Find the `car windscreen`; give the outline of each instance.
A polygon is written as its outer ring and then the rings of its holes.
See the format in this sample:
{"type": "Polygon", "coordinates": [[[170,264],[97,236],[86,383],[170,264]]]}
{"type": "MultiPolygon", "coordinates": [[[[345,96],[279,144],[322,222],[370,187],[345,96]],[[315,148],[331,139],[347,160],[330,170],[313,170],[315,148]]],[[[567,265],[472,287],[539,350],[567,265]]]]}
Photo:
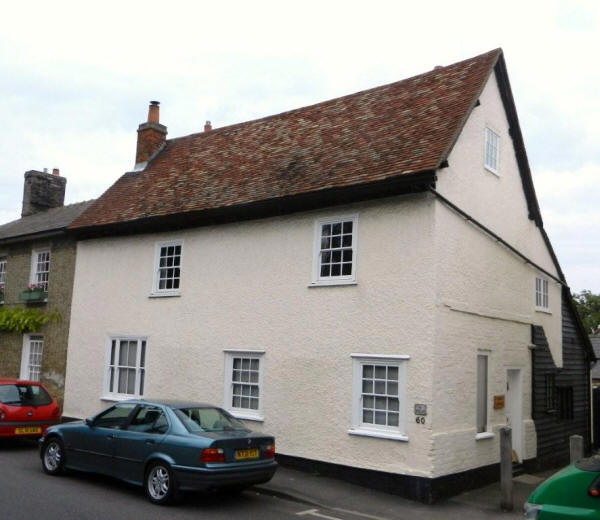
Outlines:
{"type": "Polygon", "coordinates": [[[0,385],[0,403],[16,406],[35,406],[33,407],[48,405],[52,403],[52,400],[49,394],[45,391],[43,387],[35,385],[9,384],[0,385]]]}
{"type": "Polygon", "coordinates": [[[223,410],[218,408],[191,407],[175,409],[174,411],[176,415],[184,425],[188,431],[193,433],[202,432],[244,431],[248,431],[244,424],[223,410]]]}

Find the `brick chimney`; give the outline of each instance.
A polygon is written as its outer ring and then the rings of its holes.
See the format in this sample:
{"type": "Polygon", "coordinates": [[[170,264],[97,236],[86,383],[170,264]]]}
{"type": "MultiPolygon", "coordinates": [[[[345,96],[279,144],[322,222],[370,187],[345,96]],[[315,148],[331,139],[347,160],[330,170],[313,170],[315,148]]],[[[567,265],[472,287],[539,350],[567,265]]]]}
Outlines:
{"type": "Polygon", "coordinates": [[[34,170],[28,171],[24,174],[24,185],[21,217],[23,217],[53,208],[63,206],[64,202],[66,183],[66,178],[60,176],[58,168],[54,168],[52,174],[48,173],[46,169],[42,172],[34,170]]]}
{"type": "Polygon", "coordinates": [[[163,125],[159,123],[159,107],[160,103],[157,101],[150,101],[148,113],[148,118],[147,122],[140,124],[138,128],[138,133],[135,170],[143,169],[148,161],[159,149],[166,140],[167,128],[163,125]]]}

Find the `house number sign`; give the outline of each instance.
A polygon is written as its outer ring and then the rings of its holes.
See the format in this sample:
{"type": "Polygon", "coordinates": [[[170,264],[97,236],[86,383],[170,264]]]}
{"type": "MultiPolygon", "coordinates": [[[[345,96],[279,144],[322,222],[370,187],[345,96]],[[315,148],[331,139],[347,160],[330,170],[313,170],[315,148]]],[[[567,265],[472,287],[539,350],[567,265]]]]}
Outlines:
{"type": "Polygon", "coordinates": [[[417,417],[416,418],[416,423],[419,424],[425,424],[425,417],[427,414],[427,405],[425,404],[415,404],[414,407],[414,412],[417,417]]]}
{"type": "Polygon", "coordinates": [[[425,404],[415,404],[414,407],[414,411],[415,415],[422,416],[426,416],[427,414],[427,405],[425,404]]]}

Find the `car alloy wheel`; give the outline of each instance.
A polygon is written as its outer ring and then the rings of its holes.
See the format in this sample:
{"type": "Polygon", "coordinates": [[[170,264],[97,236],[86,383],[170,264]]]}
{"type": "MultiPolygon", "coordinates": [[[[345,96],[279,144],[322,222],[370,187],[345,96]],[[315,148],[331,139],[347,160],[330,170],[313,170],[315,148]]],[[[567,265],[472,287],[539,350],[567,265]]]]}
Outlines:
{"type": "Polygon", "coordinates": [[[170,467],[166,463],[159,462],[151,465],[147,470],[145,482],[145,488],[147,496],[151,502],[158,504],[165,504],[171,501],[174,495],[175,483],[170,467]]]}
{"type": "Polygon", "coordinates": [[[45,442],[43,453],[42,464],[45,472],[51,475],[56,475],[63,472],[64,464],[64,451],[62,442],[57,438],[52,438],[45,442]]]}

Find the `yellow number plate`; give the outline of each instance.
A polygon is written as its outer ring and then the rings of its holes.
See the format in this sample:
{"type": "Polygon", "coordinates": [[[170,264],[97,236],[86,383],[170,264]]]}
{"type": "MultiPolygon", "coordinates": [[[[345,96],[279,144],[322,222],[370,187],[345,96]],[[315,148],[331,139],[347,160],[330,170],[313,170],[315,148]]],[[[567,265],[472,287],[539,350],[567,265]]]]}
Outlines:
{"type": "Polygon", "coordinates": [[[42,428],[38,426],[39,427],[21,427],[15,428],[15,435],[30,434],[41,434],[42,428]]]}
{"type": "Polygon", "coordinates": [[[259,451],[256,447],[255,449],[237,450],[236,449],[235,456],[236,460],[240,460],[253,459],[259,458],[259,451]]]}

